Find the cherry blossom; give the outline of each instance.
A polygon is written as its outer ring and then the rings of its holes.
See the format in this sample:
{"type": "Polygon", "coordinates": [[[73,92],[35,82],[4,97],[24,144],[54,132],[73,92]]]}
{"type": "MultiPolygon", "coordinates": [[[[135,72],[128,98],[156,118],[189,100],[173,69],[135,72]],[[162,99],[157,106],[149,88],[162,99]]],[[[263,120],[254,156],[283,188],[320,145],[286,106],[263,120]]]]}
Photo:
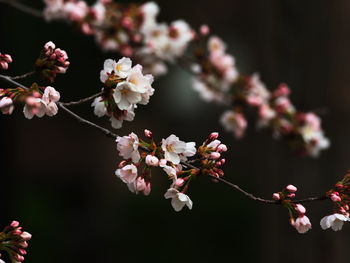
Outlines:
{"type": "Polygon", "coordinates": [[[325,230],[329,228],[331,228],[335,231],[337,231],[341,230],[344,223],[345,222],[350,221],[350,218],[342,214],[334,213],[334,214],[327,216],[323,217],[320,222],[320,224],[323,230],[325,230]]]}
{"type": "Polygon", "coordinates": [[[138,136],[134,133],[133,132],[127,136],[123,136],[123,137],[118,136],[116,140],[117,144],[117,148],[119,152],[120,156],[121,156],[126,159],[130,159],[131,158],[134,163],[137,163],[140,159],[140,154],[138,150],[139,145],[139,141],[138,136]]]}
{"type": "Polygon", "coordinates": [[[177,189],[173,188],[169,188],[165,194],[164,196],[166,199],[170,199],[171,197],[171,204],[175,211],[178,212],[182,210],[185,205],[191,210],[193,205],[193,203],[189,197],[189,196],[178,191],[177,189]]]}

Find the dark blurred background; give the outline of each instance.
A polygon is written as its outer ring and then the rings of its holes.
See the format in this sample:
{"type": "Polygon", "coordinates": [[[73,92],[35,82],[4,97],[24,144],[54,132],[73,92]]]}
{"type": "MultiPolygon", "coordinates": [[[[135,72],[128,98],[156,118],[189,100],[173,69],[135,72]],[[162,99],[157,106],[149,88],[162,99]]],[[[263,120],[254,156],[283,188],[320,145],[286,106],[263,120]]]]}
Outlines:
{"type": "MultiPolygon", "coordinates": [[[[132,195],[114,173],[119,160],[114,142],[97,131],[81,125],[62,112],[53,118],[26,120],[18,107],[12,116],[0,116],[1,179],[1,226],[18,219],[26,229],[33,234],[26,262],[165,262],[284,262],[348,262],[350,224],[346,224],[341,232],[324,231],[319,228],[319,220],[333,209],[329,202],[312,203],[306,206],[314,228],[308,234],[300,235],[289,225],[287,212],[280,207],[262,205],[247,199],[223,184],[215,184],[206,178],[198,178],[191,188],[189,194],[195,204],[192,211],[185,209],[180,213],[174,212],[169,201],[162,198],[170,182],[163,176],[154,179],[152,194],[148,197],[132,195]]],[[[204,23],[210,25],[213,33],[222,37],[229,44],[229,51],[236,57],[239,70],[244,73],[258,72],[271,90],[281,82],[290,84],[294,104],[301,110],[317,110],[321,112],[326,135],[331,139],[332,146],[317,159],[294,157],[283,142],[274,140],[268,132],[257,132],[252,124],[245,139],[238,141],[224,131],[217,121],[224,108],[203,102],[192,89],[189,75],[176,67],[171,68],[169,74],[154,82],[156,91],[149,105],[137,108],[135,122],[126,122],[118,134],[123,135],[133,131],[142,134],[144,128],[152,129],[157,139],[164,138],[173,133],[185,141],[202,142],[211,131],[220,131],[222,140],[229,146],[225,168],[227,179],[262,197],[268,198],[289,183],[295,184],[299,189],[297,196],[301,198],[321,194],[341,178],[350,166],[350,89],[350,2],[346,0],[329,1],[325,0],[232,0],[198,1],[179,0],[175,1],[158,1],[161,8],[160,21],[170,22],[181,17],[197,28],[204,23]]],[[[105,58],[119,59],[119,54],[105,54],[100,51],[92,38],[83,36],[70,26],[63,23],[47,23],[0,4],[0,52],[11,54],[14,60],[7,74],[14,75],[30,71],[34,61],[44,43],[50,40],[69,54],[71,65],[66,75],[59,76],[55,86],[61,93],[63,102],[73,100],[96,93],[101,88],[99,74],[105,58]]],[[[95,118],[89,105],[75,106],[74,110],[86,117],[108,127],[108,120],[95,118]]],[[[42,8],[41,1],[22,1],[33,7],[42,8]]],[[[1,88],[8,87],[1,82],[1,88]]]]}

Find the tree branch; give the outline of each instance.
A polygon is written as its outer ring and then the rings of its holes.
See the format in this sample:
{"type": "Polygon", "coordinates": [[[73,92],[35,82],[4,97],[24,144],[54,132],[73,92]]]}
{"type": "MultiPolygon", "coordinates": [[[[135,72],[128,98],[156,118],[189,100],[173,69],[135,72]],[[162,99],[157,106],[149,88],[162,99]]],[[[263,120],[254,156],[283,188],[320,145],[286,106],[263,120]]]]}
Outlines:
{"type": "Polygon", "coordinates": [[[81,99],[77,101],[67,102],[66,103],[62,102],[61,103],[62,105],[67,106],[78,105],[83,103],[88,102],[102,95],[102,92],[100,92],[98,93],[93,95],[89,97],[81,99]]]}
{"type": "MultiPolygon", "coordinates": [[[[96,97],[100,95],[100,93],[94,95],[84,99],[78,100],[80,101],[66,103],[62,102],[57,103],[60,108],[68,114],[79,121],[81,123],[92,127],[100,131],[105,134],[108,138],[116,139],[118,135],[109,130],[98,125],[83,118],[77,114],[65,107],[69,105],[75,105],[91,100],[96,97]]],[[[239,187],[239,186],[224,179],[213,175],[209,175],[209,177],[225,184],[229,186],[237,191],[241,193],[248,198],[254,201],[267,204],[281,205],[280,201],[265,199],[255,196],[239,187]]],[[[290,201],[293,203],[303,203],[317,201],[325,200],[328,198],[324,196],[312,197],[304,199],[290,201]]],[[[28,88],[17,82],[12,79],[8,76],[0,75],[0,79],[3,79],[11,84],[15,86],[21,87],[25,89],[29,89],[28,88]]],[[[187,162],[180,162],[185,166],[194,169],[199,170],[201,169],[187,162]]]]}
{"type": "Polygon", "coordinates": [[[25,5],[15,0],[0,0],[0,3],[8,4],[16,9],[25,13],[33,16],[42,18],[43,16],[42,11],[40,11],[25,5]]]}
{"type": "Polygon", "coordinates": [[[35,74],[35,71],[30,71],[32,72],[28,72],[26,73],[21,75],[9,77],[13,80],[14,80],[26,78],[35,74]]]}

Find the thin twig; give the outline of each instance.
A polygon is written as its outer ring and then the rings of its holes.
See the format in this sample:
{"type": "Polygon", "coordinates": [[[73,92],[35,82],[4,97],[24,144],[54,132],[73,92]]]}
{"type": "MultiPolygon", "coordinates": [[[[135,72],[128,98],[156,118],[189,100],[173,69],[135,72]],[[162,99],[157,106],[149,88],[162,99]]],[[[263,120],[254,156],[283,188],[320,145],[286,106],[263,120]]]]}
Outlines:
{"type": "Polygon", "coordinates": [[[13,80],[21,79],[26,78],[35,74],[35,71],[32,71],[21,75],[15,76],[14,76],[9,77],[13,80]]]}
{"type": "Polygon", "coordinates": [[[90,126],[101,131],[108,137],[115,139],[117,138],[117,135],[115,134],[111,131],[96,124],[85,119],[81,117],[64,106],[64,104],[60,102],[58,102],[58,106],[67,113],[79,121],[79,122],[90,126]]]}
{"type": "Polygon", "coordinates": [[[65,106],[69,106],[82,104],[83,103],[88,102],[102,95],[102,92],[100,92],[98,93],[93,95],[89,97],[81,99],[77,101],[67,102],[66,103],[62,102],[61,104],[65,106]]]}
{"type": "Polygon", "coordinates": [[[28,90],[28,88],[23,85],[12,79],[12,77],[3,75],[0,75],[0,79],[2,79],[11,84],[18,87],[22,88],[26,90],[28,90]]]}
{"type": "Polygon", "coordinates": [[[15,0],[0,0],[0,3],[8,4],[16,9],[25,13],[33,16],[42,18],[43,16],[42,11],[38,10],[23,4],[15,0]]]}

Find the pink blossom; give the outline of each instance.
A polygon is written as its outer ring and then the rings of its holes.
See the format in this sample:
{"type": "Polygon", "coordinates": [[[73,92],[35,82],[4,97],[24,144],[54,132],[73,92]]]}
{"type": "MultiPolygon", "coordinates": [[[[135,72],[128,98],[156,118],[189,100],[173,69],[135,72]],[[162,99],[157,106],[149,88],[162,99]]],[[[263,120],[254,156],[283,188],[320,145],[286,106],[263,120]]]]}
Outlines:
{"type": "Polygon", "coordinates": [[[116,140],[117,144],[117,148],[119,152],[119,155],[123,157],[125,159],[129,159],[131,158],[134,163],[137,163],[140,159],[140,154],[138,150],[139,142],[138,136],[134,133],[132,133],[127,136],[120,137],[118,136],[116,140]]]}

